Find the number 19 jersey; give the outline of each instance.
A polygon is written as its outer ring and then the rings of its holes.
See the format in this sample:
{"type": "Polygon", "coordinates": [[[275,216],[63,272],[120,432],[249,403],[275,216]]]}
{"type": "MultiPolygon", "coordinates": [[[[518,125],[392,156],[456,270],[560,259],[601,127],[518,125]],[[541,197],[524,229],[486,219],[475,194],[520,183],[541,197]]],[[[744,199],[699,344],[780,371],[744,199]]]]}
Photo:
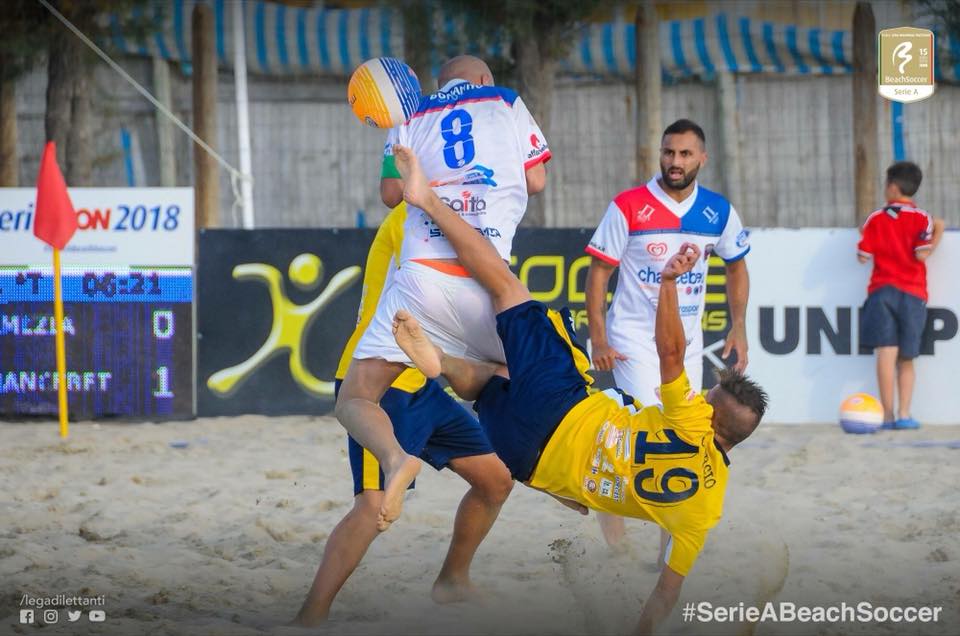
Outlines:
{"type": "Polygon", "coordinates": [[[661,386],[662,405],[638,409],[629,397],[615,389],[597,393],[583,400],[567,413],[546,445],[530,480],[531,486],[581,503],[595,510],[653,521],[672,534],[665,561],[672,569],[685,577],[703,546],[708,532],[720,519],[728,476],[727,457],[715,442],[711,421],[713,410],[700,393],[692,390],[685,372],[675,380],[661,386]]]}
{"type": "MultiPolygon", "coordinates": [[[[542,132],[518,95],[513,91],[502,87],[474,85],[463,80],[451,80],[437,92],[423,98],[416,113],[406,123],[392,129],[388,135],[384,153],[388,161],[392,158],[392,146],[397,143],[411,148],[417,156],[432,187],[440,198],[493,244],[502,258],[509,261],[515,230],[525,212],[528,198],[525,171],[537,163],[549,160],[551,155],[542,132]]],[[[421,209],[409,205],[400,261],[427,258],[456,258],[456,253],[441,231],[421,209]]]]}

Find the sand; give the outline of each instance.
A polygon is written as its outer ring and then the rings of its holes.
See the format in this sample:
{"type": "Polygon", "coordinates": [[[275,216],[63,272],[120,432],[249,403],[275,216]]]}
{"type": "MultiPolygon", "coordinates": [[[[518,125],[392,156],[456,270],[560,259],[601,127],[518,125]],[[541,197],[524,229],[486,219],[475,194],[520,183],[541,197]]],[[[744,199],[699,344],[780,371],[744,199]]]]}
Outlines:
{"type": "MultiPolygon", "coordinates": [[[[435,606],[428,594],[444,555],[456,506],[466,486],[455,474],[425,469],[399,523],[378,539],[333,606],[331,621],[314,631],[278,627],[295,615],[314,575],[327,535],[351,504],[352,493],[342,428],[330,417],[247,417],[160,424],[73,424],[69,440],[61,441],[51,423],[0,423],[0,512],[0,633],[49,634],[609,634],[629,632],[657,577],[653,565],[658,536],[654,526],[629,520],[627,549],[614,553],[602,545],[596,520],[571,512],[544,495],[518,485],[481,549],[473,568],[475,582],[487,592],[485,605],[435,606]],[[41,628],[18,624],[22,597],[104,596],[105,623],[90,623],[86,615],[70,624],[62,606],[58,623],[41,628]]],[[[767,426],[734,452],[724,518],[712,534],[663,633],[688,634],[954,634],[960,631],[960,513],[957,490],[960,474],[960,425],[863,437],[845,435],[833,426],[767,426]],[[806,605],[870,602],[877,606],[941,606],[939,622],[904,624],[683,623],[680,610],[685,602],[758,605],[768,600],[806,605]]]]}

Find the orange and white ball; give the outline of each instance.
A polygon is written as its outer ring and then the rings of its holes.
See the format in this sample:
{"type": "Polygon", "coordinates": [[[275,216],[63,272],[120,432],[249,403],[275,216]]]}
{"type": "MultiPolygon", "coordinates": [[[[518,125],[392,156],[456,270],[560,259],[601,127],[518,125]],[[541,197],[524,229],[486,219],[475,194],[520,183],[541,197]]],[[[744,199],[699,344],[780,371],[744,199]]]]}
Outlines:
{"type": "Polygon", "coordinates": [[[406,122],[417,110],[421,96],[419,81],[411,68],[399,59],[384,57],[369,60],[360,65],[353,73],[348,83],[348,101],[355,115],[365,124],[378,128],[391,128],[406,122]]]}
{"type": "Polygon", "coordinates": [[[867,434],[876,432],[883,425],[883,409],[881,403],[872,395],[864,393],[856,393],[846,398],[840,406],[839,423],[845,432],[855,434],[867,434]]]}

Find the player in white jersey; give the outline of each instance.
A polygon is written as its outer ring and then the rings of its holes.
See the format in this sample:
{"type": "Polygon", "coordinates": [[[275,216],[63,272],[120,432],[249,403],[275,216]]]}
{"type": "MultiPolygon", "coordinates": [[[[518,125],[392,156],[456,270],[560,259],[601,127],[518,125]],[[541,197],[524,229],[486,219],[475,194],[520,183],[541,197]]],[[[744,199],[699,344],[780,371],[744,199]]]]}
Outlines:
{"type": "MultiPolygon", "coordinates": [[[[389,419],[377,402],[410,361],[393,338],[393,317],[401,308],[412,313],[435,342],[462,357],[504,362],[503,346],[496,332],[495,312],[488,294],[460,265],[449,242],[423,211],[409,205],[399,268],[389,289],[384,291],[372,320],[357,346],[337,401],[336,415],[352,437],[378,459],[385,475],[384,496],[377,527],[384,531],[400,514],[404,492],[419,470],[421,461],[403,451],[396,439],[389,419]]],[[[544,164],[551,156],[542,133],[516,92],[493,85],[493,75],[481,59],[462,55],[445,63],[438,79],[440,90],[422,98],[417,113],[388,134],[385,164],[390,164],[394,141],[413,148],[437,194],[493,244],[502,258],[509,261],[514,232],[526,209],[528,195],[544,190],[546,177],[544,164]]],[[[386,204],[395,205],[402,197],[402,180],[388,177],[381,179],[381,196],[386,204]]]]}
{"type": "MultiPolygon", "coordinates": [[[[732,350],[736,352],[735,370],[743,372],[748,362],[745,320],[749,281],[744,258],[750,249],[748,236],[735,209],[724,197],[697,184],[696,175],[706,160],[704,132],[695,122],[682,118],[665,129],[660,150],[660,174],[644,185],[618,194],[610,205],[585,251],[593,257],[587,279],[586,294],[593,363],[598,370],[612,370],[616,385],[645,405],[660,403],[658,392],[660,378],[653,337],[661,270],[669,257],[684,243],[695,243],[704,256],[697,265],[677,280],[681,315],[687,341],[685,368],[693,390],[702,390],[703,346],[701,322],[706,290],[709,255],[716,254],[726,262],[727,294],[732,324],[721,356],[726,359],[732,350]],[[609,314],[605,317],[608,282],[614,270],[619,267],[619,277],[609,314]]],[[[613,545],[624,537],[623,518],[599,515],[605,538],[613,545]]]]}

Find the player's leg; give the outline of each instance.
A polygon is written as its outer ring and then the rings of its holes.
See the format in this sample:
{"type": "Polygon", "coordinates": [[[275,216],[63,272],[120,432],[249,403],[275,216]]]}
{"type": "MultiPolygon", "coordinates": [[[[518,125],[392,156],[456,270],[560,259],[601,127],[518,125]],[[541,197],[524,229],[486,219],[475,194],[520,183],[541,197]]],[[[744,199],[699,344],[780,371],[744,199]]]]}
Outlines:
{"type": "Polygon", "coordinates": [[[364,490],[355,497],[353,508],[346,514],[331,533],[325,545],[322,560],[306,598],[293,623],[304,626],[314,626],[327,618],[332,604],[340,589],[361,561],[368,548],[379,534],[376,524],[383,497],[382,490],[364,490]]]}
{"type": "Polygon", "coordinates": [[[881,346],[874,349],[876,360],[876,369],[880,399],[884,414],[884,422],[889,423],[894,421],[894,391],[898,346],[881,346]]]}
{"type": "Polygon", "coordinates": [[[380,463],[385,475],[385,483],[381,513],[377,521],[377,528],[382,531],[400,516],[405,491],[418,474],[421,464],[420,459],[405,452],[397,440],[389,417],[379,404],[381,398],[392,383],[406,367],[404,364],[373,358],[353,360],[341,387],[335,409],[336,417],[352,437],[362,446],[370,450],[380,463]]]}
{"type": "Polygon", "coordinates": [[[450,208],[441,201],[429,186],[416,157],[407,147],[395,146],[396,164],[404,178],[404,197],[410,203],[424,210],[448,239],[458,256],[459,261],[490,294],[497,313],[530,300],[529,292],[509,269],[492,244],[450,208]]]}
{"type": "Polygon", "coordinates": [[[915,369],[913,359],[899,358],[897,362],[897,392],[898,396],[897,405],[897,420],[905,420],[910,418],[911,410],[912,396],[915,384],[915,369]]]}
{"type": "Polygon", "coordinates": [[[497,374],[506,376],[506,367],[495,363],[475,361],[449,355],[433,343],[413,315],[404,310],[399,310],[394,317],[394,336],[399,346],[412,361],[415,366],[428,377],[434,378],[442,374],[456,393],[465,400],[474,400],[492,376],[497,374]]]}
{"type": "Polygon", "coordinates": [[[461,501],[457,511],[450,545],[441,570],[433,586],[431,596],[436,603],[447,603],[468,600],[475,592],[469,577],[470,565],[479,546],[495,522],[502,506],[508,497],[513,485],[509,471],[495,453],[451,459],[448,466],[466,480],[471,486],[461,501]]]}
{"type": "Polygon", "coordinates": [[[911,416],[912,397],[915,384],[915,375],[914,358],[919,355],[922,343],[922,335],[926,324],[927,312],[925,303],[918,297],[900,291],[901,299],[898,316],[898,336],[897,385],[897,428],[916,428],[920,425],[911,416]]]}

